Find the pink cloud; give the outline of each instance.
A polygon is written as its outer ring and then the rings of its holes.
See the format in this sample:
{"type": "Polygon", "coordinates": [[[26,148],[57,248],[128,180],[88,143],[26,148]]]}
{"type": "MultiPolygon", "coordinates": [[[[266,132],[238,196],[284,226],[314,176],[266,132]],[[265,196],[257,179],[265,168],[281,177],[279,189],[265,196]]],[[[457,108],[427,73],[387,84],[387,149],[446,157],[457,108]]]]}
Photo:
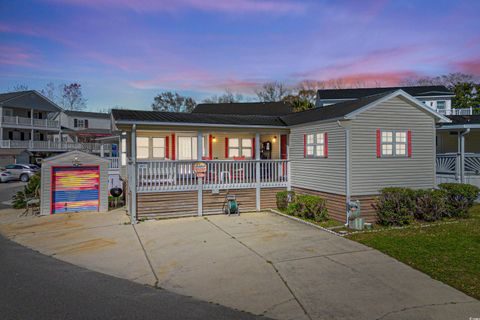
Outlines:
{"type": "Polygon", "coordinates": [[[219,12],[236,13],[260,12],[261,13],[293,13],[304,12],[307,5],[296,1],[286,0],[279,1],[271,0],[258,1],[256,0],[230,0],[226,1],[218,0],[161,0],[157,1],[141,0],[134,1],[130,0],[43,0],[46,2],[50,2],[62,4],[68,4],[95,7],[97,8],[106,7],[124,8],[139,12],[154,12],[165,11],[169,12],[190,9],[219,12]]]}
{"type": "Polygon", "coordinates": [[[389,72],[365,73],[348,74],[336,79],[330,79],[326,81],[327,85],[333,85],[336,83],[341,83],[347,87],[355,87],[359,85],[375,86],[379,85],[382,86],[395,86],[399,85],[402,81],[406,79],[410,79],[419,78],[420,74],[416,72],[412,71],[391,71],[389,72]]]}
{"type": "Polygon", "coordinates": [[[35,65],[32,61],[33,55],[29,53],[24,49],[19,47],[3,45],[0,45],[0,65],[24,66],[28,66],[30,67],[35,65]]]}
{"type": "Polygon", "coordinates": [[[454,63],[455,68],[462,72],[475,75],[480,77],[480,59],[476,58],[477,59],[466,60],[454,63]]]}

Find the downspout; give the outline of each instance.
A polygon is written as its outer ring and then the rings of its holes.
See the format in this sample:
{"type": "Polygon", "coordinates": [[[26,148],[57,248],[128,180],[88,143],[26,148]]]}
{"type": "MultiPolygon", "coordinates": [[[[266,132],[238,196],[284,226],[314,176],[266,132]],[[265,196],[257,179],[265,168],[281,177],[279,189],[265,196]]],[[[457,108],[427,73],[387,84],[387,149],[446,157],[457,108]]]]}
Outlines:
{"type": "Polygon", "coordinates": [[[345,180],[346,210],[346,220],[345,225],[348,226],[349,216],[348,205],[346,205],[350,202],[351,198],[351,194],[350,167],[350,128],[349,123],[345,124],[338,120],[337,119],[337,124],[345,130],[345,180]]]}

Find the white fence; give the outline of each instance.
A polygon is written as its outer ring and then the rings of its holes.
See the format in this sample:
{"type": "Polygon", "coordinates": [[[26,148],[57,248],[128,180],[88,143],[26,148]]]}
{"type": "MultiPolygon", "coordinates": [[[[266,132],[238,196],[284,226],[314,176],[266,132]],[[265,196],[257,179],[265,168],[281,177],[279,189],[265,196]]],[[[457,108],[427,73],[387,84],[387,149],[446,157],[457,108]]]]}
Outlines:
{"type": "Polygon", "coordinates": [[[478,109],[475,109],[471,107],[469,108],[462,108],[442,109],[437,109],[437,112],[443,115],[448,115],[446,116],[453,115],[470,115],[479,114],[478,109]]]}
{"type": "MultiPolygon", "coordinates": [[[[436,183],[438,184],[446,182],[461,182],[461,158],[459,154],[439,154],[436,158],[436,183]]],[[[464,183],[472,184],[480,187],[480,154],[465,154],[464,167],[464,183]]]]}
{"type": "Polygon", "coordinates": [[[136,183],[138,192],[181,191],[196,190],[200,188],[207,190],[242,188],[256,188],[258,183],[258,187],[286,187],[288,183],[288,160],[246,160],[232,161],[226,160],[224,161],[205,161],[207,165],[207,172],[201,183],[194,173],[192,168],[195,161],[145,161],[137,162],[134,169],[132,164],[130,170],[136,170],[136,183]]]}

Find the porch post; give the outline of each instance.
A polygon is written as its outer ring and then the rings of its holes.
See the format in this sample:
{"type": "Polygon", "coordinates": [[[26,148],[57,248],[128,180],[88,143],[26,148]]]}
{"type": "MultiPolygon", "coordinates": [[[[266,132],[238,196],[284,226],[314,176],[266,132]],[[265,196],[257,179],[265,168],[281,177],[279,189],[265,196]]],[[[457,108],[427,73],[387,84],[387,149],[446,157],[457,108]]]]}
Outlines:
{"type": "Polygon", "coordinates": [[[104,155],[104,146],[102,143],[100,146],[100,155],[103,159],[104,155]]]}
{"type": "Polygon", "coordinates": [[[136,153],[136,126],[137,125],[133,124],[131,134],[131,164],[130,163],[131,168],[130,172],[132,172],[130,176],[132,181],[128,181],[132,193],[131,198],[131,210],[130,214],[131,220],[131,224],[137,224],[137,210],[136,212],[137,204],[137,189],[136,180],[137,176],[136,153]]]}
{"type": "Polygon", "coordinates": [[[260,162],[260,133],[257,132],[255,135],[255,145],[256,175],[256,210],[259,211],[261,210],[260,185],[260,181],[261,177],[260,170],[261,169],[260,162]]]}
{"type": "MultiPolygon", "coordinates": [[[[202,216],[203,214],[203,178],[200,177],[196,180],[198,181],[197,186],[198,193],[197,194],[197,212],[198,216],[202,216]]],[[[203,134],[200,130],[197,133],[197,159],[198,161],[202,161],[203,151],[203,134]]]]}
{"type": "Polygon", "coordinates": [[[290,155],[290,138],[289,134],[287,134],[286,143],[286,147],[287,171],[287,191],[291,191],[291,174],[290,155]]]}

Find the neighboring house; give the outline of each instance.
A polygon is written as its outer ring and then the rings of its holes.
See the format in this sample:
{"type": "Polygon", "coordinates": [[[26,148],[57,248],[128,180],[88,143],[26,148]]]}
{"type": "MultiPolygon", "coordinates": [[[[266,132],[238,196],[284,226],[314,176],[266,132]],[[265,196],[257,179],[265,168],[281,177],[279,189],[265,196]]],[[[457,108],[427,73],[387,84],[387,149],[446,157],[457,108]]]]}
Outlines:
{"type": "Polygon", "coordinates": [[[297,113],[267,112],[261,108],[273,110],[273,104],[266,103],[250,109],[249,104],[220,104],[217,109],[211,105],[200,105],[192,114],[148,111],[112,110],[115,129],[121,130],[121,148],[123,172],[128,182],[129,211],[134,221],[139,218],[196,215],[221,212],[226,193],[237,195],[242,210],[258,210],[275,207],[275,195],[279,190],[292,189],[301,193],[316,194],[326,198],[330,215],[335,219],[346,221],[346,204],[351,200],[360,200],[363,216],[372,221],[376,219],[371,205],[381,188],[392,186],[419,188],[433,188],[435,184],[435,125],[449,120],[402,90],[396,90],[297,113]],[[206,161],[207,171],[203,180],[195,178],[192,166],[198,160],[206,161]]]}
{"type": "Polygon", "coordinates": [[[444,86],[405,86],[403,87],[389,87],[367,88],[341,89],[322,89],[317,91],[316,106],[325,106],[342,102],[354,100],[363,97],[398,90],[402,90],[419,100],[432,109],[443,115],[460,114],[468,113],[471,110],[465,109],[452,109],[451,101],[455,94],[449,90],[444,86]]]}
{"type": "Polygon", "coordinates": [[[58,151],[59,148],[48,141],[48,136],[52,134],[58,134],[61,130],[59,122],[52,119],[61,112],[61,108],[53,102],[36,91],[32,90],[27,91],[13,92],[0,94],[0,147],[2,150],[0,157],[0,162],[3,164],[13,161],[20,162],[28,162],[30,156],[37,157],[43,157],[47,153],[54,151],[58,151]]]}
{"type": "Polygon", "coordinates": [[[73,142],[93,142],[98,138],[112,136],[111,123],[111,115],[108,113],[91,112],[79,111],[63,111],[58,117],[59,120],[62,127],[62,137],[64,141],[73,142]]]}

